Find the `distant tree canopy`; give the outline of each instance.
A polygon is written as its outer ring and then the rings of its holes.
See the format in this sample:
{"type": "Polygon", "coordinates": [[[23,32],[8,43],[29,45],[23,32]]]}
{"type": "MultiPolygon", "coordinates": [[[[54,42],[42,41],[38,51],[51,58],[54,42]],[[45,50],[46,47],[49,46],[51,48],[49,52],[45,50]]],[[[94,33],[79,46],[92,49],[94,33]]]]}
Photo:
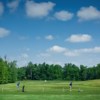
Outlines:
{"type": "Polygon", "coordinates": [[[100,79],[100,64],[95,65],[97,66],[90,67],[82,65],[79,66],[79,67],[74,64],[70,63],[66,64],[63,66],[56,64],[57,65],[51,64],[52,65],[44,63],[42,64],[34,64],[31,62],[29,62],[27,66],[19,67],[17,67],[16,62],[16,61],[9,62],[1,58],[0,59],[0,84],[11,83],[13,83],[17,81],[18,80],[80,80],[84,81],[85,80],[100,79]]]}

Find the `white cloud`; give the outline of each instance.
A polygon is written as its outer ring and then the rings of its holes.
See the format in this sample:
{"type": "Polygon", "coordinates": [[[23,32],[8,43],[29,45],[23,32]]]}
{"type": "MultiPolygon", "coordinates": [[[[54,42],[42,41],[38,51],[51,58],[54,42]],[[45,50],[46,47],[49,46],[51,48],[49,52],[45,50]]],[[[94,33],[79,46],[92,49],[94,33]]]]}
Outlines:
{"type": "Polygon", "coordinates": [[[72,19],[73,15],[74,14],[67,11],[59,11],[61,12],[57,12],[54,14],[55,18],[57,18],[59,20],[63,21],[67,21],[71,19],[72,19]]]}
{"type": "Polygon", "coordinates": [[[71,57],[78,56],[78,52],[70,50],[67,48],[62,47],[57,45],[55,45],[53,46],[46,51],[49,53],[59,53],[63,55],[71,57]]]}
{"type": "Polygon", "coordinates": [[[4,28],[0,27],[0,38],[2,38],[8,36],[10,33],[10,31],[4,28]]]}
{"type": "Polygon", "coordinates": [[[27,1],[26,4],[26,12],[28,16],[34,18],[38,18],[36,17],[41,18],[47,16],[52,9],[53,11],[53,6],[54,8],[55,4],[51,2],[46,2],[38,3],[31,1],[27,1]]]}
{"type": "Polygon", "coordinates": [[[0,1],[0,17],[2,15],[4,11],[4,7],[2,3],[0,1]]]}
{"type": "Polygon", "coordinates": [[[92,37],[90,35],[86,34],[76,34],[72,35],[68,38],[65,40],[67,41],[75,43],[78,42],[87,42],[91,41],[92,37]]]}
{"type": "Polygon", "coordinates": [[[72,57],[79,56],[79,53],[74,51],[69,51],[71,50],[67,51],[63,54],[66,56],[72,57]]]}
{"type": "Polygon", "coordinates": [[[48,49],[48,51],[56,53],[61,53],[66,51],[66,48],[60,47],[62,46],[55,45],[54,46],[48,49]]]}
{"type": "Polygon", "coordinates": [[[49,35],[44,38],[48,40],[53,40],[55,38],[51,35],[49,35]]]}
{"type": "Polygon", "coordinates": [[[91,20],[100,19],[100,11],[96,8],[92,6],[88,6],[90,7],[82,7],[77,13],[78,18],[79,16],[79,21],[91,20]]]}
{"type": "Polygon", "coordinates": [[[75,50],[75,52],[80,53],[100,53],[100,47],[95,47],[93,48],[87,48],[75,50]]]}
{"type": "Polygon", "coordinates": [[[50,53],[58,53],[68,57],[74,57],[79,56],[83,54],[88,54],[86,53],[90,54],[93,54],[100,53],[100,47],[99,46],[91,48],[84,48],[80,49],[82,48],[78,49],[73,49],[73,50],[66,48],[56,45],[53,46],[47,50],[47,53],[53,55],[50,53]]]}
{"type": "Polygon", "coordinates": [[[94,47],[93,50],[94,53],[100,53],[100,47],[94,47]]]}
{"type": "MultiPolygon", "coordinates": [[[[37,54],[35,57],[35,58],[30,59],[29,55],[27,53],[23,53],[21,56],[21,57],[18,58],[18,62],[20,66],[20,64],[23,65],[28,65],[26,64],[30,61],[32,61],[32,59],[34,59],[34,63],[41,63],[45,62],[51,64],[57,64],[64,65],[66,63],[73,63],[78,65],[83,64],[87,64],[92,65],[92,64],[94,65],[98,63],[99,63],[100,59],[99,60],[100,56],[99,58],[100,52],[100,46],[98,46],[91,48],[86,48],[74,49],[70,49],[63,47],[59,46],[57,47],[62,48],[65,50],[60,50],[60,52],[55,52],[59,50],[55,50],[54,48],[53,52],[51,49],[51,52],[49,47],[49,50],[44,52],[44,53],[37,54]],[[92,62],[95,61],[95,63],[92,62]]],[[[55,46],[50,47],[52,48],[55,46]]]]}
{"type": "Polygon", "coordinates": [[[8,3],[7,5],[10,9],[11,12],[14,12],[17,8],[19,4],[19,0],[15,0],[13,1],[8,3]]]}

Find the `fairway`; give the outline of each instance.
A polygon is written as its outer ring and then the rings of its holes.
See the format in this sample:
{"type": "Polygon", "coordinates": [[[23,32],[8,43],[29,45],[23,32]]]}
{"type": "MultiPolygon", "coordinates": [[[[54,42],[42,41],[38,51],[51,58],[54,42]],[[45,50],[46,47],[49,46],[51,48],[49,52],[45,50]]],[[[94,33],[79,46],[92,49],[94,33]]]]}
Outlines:
{"type": "Polygon", "coordinates": [[[0,100],[56,100],[54,99],[59,100],[99,100],[100,98],[100,80],[93,80],[89,81],[74,81],[73,83],[73,87],[72,91],[69,91],[69,82],[67,81],[45,81],[47,82],[43,81],[21,81],[20,88],[21,89],[17,90],[16,85],[16,83],[15,83],[0,85],[0,100]],[[21,92],[23,84],[24,86],[25,84],[25,92],[23,93],[21,92]],[[80,88],[80,93],[79,91],[80,88]]]}

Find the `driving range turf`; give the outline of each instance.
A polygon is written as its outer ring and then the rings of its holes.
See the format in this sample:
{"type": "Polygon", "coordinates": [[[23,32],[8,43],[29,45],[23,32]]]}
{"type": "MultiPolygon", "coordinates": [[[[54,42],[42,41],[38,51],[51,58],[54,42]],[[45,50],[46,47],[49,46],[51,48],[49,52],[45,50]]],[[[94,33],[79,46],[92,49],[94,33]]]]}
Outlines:
{"type": "Polygon", "coordinates": [[[17,89],[16,84],[17,83],[4,84],[0,85],[0,100],[100,100],[100,80],[92,80],[88,81],[73,81],[73,87],[71,92],[69,89],[69,81],[22,81],[20,82],[20,86],[19,90],[17,89]],[[22,92],[22,86],[25,85],[25,92],[22,92]]]}

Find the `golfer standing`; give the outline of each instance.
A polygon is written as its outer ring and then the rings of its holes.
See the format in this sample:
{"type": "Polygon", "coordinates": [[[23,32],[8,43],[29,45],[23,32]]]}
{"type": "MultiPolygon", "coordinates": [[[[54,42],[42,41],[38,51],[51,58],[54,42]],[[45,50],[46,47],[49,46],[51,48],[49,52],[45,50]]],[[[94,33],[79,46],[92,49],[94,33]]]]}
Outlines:
{"type": "Polygon", "coordinates": [[[18,82],[17,84],[17,88],[19,91],[20,82],[18,82]]]}
{"type": "Polygon", "coordinates": [[[23,85],[22,88],[22,92],[25,92],[25,85],[23,85]]]}
{"type": "Polygon", "coordinates": [[[72,90],[72,80],[69,85],[70,89],[71,92],[72,90]]]}

